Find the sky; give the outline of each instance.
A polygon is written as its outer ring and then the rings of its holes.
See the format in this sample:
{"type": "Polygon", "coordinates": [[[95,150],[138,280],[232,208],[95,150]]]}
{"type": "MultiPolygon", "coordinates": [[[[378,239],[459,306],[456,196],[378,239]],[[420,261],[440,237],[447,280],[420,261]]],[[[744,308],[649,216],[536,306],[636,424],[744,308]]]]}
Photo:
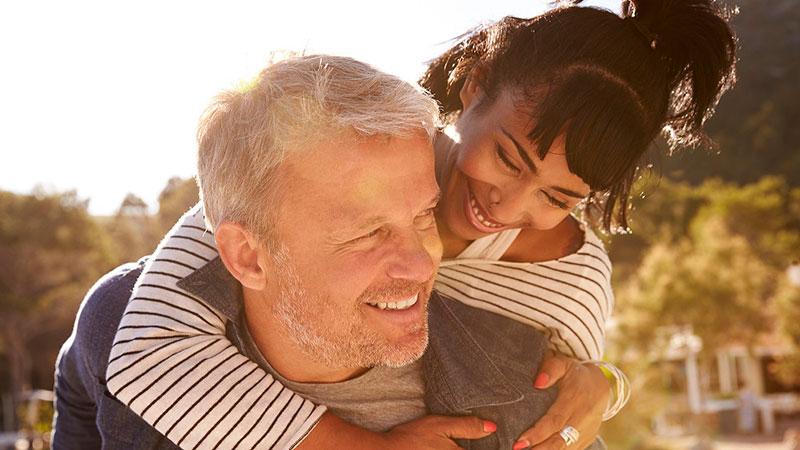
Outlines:
{"type": "MultiPolygon", "coordinates": [[[[414,82],[423,71],[424,63],[446,48],[448,41],[475,26],[509,15],[529,17],[547,9],[548,0],[467,1],[443,0],[388,2],[344,0],[334,1],[155,1],[119,2],[79,0],[66,2],[32,0],[2,3],[0,11],[0,189],[26,193],[38,186],[52,192],[76,189],[80,197],[90,199],[89,208],[93,214],[112,215],[127,193],[135,193],[155,208],[158,194],[171,176],[189,177],[194,175],[195,135],[198,117],[215,94],[257,74],[273,51],[288,50],[351,56],[414,82]]],[[[596,0],[585,3],[619,11],[619,1],[596,0]]]]}

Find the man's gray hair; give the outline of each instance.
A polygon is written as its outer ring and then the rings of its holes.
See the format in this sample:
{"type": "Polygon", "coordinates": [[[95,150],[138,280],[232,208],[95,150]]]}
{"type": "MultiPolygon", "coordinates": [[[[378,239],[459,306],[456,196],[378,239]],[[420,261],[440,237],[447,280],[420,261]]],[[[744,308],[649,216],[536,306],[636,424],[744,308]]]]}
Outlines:
{"type": "Polygon", "coordinates": [[[405,138],[425,133],[432,139],[438,121],[439,111],[436,102],[420,88],[351,58],[325,55],[294,56],[271,64],[251,82],[220,94],[202,117],[198,132],[198,182],[208,224],[213,229],[225,220],[238,223],[262,236],[270,232],[276,206],[275,193],[279,191],[279,167],[289,153],[301,151],[311,144],[343,136],[380,136],[405,138]]]}

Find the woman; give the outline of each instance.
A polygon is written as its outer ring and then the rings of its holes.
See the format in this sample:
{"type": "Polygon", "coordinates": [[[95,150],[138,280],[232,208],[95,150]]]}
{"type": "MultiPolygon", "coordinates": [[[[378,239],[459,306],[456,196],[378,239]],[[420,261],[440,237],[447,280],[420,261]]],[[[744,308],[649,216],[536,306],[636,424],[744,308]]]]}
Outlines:
{"type": "MultiPolygon", "coordinates": [[[[564,446],[569,428],[579,431],[578,449],[592,443],[602,416],[608,417],[624,403],[625,395],[618,393],[607,411],[608,385],[598,365],[574,363],[602,357],[604,326],[614,304],[610,286],[610,263],[597,237],[570,213],[583,209],[588,219],[597,218],[606,230],[626,227],[627,201],[641,155],[662,130],[669,133],[671,146],[692,145],[704,139],[701,126],[733,79],[735,41],[729,28],[709,0],[642,0],[624,3],[622,18],[606,11],[572,6],[561,8],[532,19],[507,18],[472,33],[431,63],[421,82],[441,104],[449,123],[435,141],[438,180],[443,194],[436,217],[446,253],[435,287],[443,294],[466,303],[520,320],[545,332],[553,349],[566,356],[550,358],[534,385],[544,388],[559,380],[559,396],[545,418],[520,437],[515,449],[539,444],[564,446]]],[[[303,440],[299,448],[352,448],[356,442],[369,442],[369,432],[340,421],[319,406],[311,412],[301,399],[289,413],[268,413],[268,404],[232,404],[228,416],[239,417],[255,412],[272,418],[272,427],[285,428],[278,438],[263,445],[294,445],[303,440]]],[[[136,354],[125,355],[125,345],[140,350],[160,345],[143,339],[133,343],[118,341],[109,369],[109,389],[152,424],[166,412],[140,410],[129,397],[119,397],[119,386],[150,396],[165,395],[136,384],[136,354]]],[[[191,253],[194,245],[186,233],[202,233],[201,210],[184,217],[164,243],[191,253]]],[[[426,429],[414,421],[381,437],[388,448],[420,448],[418,431],[426,429]]],[[[190,425],[208,433],[221,431],[218,424],[203,425],[201,412],[190,425]]],[[[211,315],[198,304],[192,315],[211,315]]],[[[181,435],[162,430],[170,438],[180,444],[181,435]]],[[[142,284],[159,275],[145,271],[142,284]]],[[[169,303],[169,291],[160,299],[169,303]]]]}

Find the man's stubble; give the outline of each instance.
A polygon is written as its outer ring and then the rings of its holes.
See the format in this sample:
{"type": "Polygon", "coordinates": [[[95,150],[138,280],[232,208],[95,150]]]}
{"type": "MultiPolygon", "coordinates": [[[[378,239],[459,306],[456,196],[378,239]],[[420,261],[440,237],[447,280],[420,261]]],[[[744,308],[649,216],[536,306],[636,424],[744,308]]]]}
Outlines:
{"type": "Polygon", "coordinates": [[[275,266],[280,296],[275,300],[273,312],[286,331],[288,336],[310,357],[331,368],[373,367],[377,366],[400,367],[412,363],[421,357],[427,347],[428,339],[427,303],[432,289],[433,278],[422,284],[406,281],[397,281],[367,289],[354,303],[345,305],[344,309],[326,297],[309,294],[284,246],[280,245],[270,251],[275,266]],[[401,344],[393,343],[369,326],[360,308],[365,301],[375,302],[388,299],[407,298],[419,292],[419,301],[424,301],[423,321],[414,330],[409,330],[410,341],[401,344]]]}

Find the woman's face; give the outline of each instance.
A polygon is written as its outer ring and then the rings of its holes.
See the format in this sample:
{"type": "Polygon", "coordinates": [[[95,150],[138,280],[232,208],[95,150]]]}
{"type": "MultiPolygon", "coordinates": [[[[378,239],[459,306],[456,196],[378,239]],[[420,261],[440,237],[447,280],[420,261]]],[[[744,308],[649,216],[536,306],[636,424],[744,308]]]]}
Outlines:
{"type": "Polygon", "coordinates": [[[489,105],[478,106],[485,98],[482,91],[475,83],[467,82],[461,94],[464,109],[456,122],[447,132],[454,142],[440,161],[447,165],[442,182],[443,193],[438,218],[458,238],[472,240],[507,228],[531,228],[541,230],[551,229],[565,219],[576,205],[588,196],[590,188],[583,180],[569,170],[565,155],[565,139],[563,134],[556,138],[544,159],[539,159],[535,145],[526,137],[532,128],[530,114],[515,107],[511,90],[504,91],[489,105]]]}

